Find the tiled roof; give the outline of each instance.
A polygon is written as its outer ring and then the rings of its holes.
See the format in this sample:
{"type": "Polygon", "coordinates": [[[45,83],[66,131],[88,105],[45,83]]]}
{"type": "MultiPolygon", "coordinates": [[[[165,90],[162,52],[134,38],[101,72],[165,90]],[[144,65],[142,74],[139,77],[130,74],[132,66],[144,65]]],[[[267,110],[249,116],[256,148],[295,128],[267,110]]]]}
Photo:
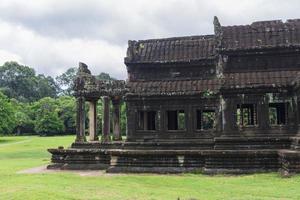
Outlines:
{"type": "Polygon", "coordinates": [[[260,49],[264,48],[285,47],[289,47],[300,46],[300,19],[296,19],[292,20],[288,20],[284,23],[280,20],[255,22],[250,25],[230,26],[222,26],[222,42],[221,42],[223,50],[239,50],[260,49]]]}
{"type": "Polygon", "coordinates": [[[157,63],[180,62],[187,62],[213,58],[215,53],[214,42],[214,35],[209,35],[207,36],[198,36],[180,37],[160,39],[145,40],[135,41],[129,41],[129,46],[127,52],[127,56],[125,59],[125,63],[131,62],[142,63],[157,63]]]}
{"type": "Polygon", "coordinates": [[[269,87],[283,87],[290,86],[297,75],[298,71],[292,70],[290,71],[272,71],[258,72],[260,71],[253,72],[249,72],[229,73],[225,74],[225,81],[223,86],[221,87],[226,88],[248,88],[269,87]]]}
{"type": "Polygon", "coordinates": [[[208,91],[216,93],[219,89],[221,85],[221,80],[216,79],[213,79],[209,80],[190,80],[156,81],[144,81],[128,82],[127,85],[131,94],[142,95],[168,95],[166,96],[175,95],[201,94],[204,92],[208,92],[208,91]]]}
{"type": "Polygon", "coordinates": [[[190,62],[208,59],[214,59],[216,55],[215,45],[218,45],[218,48],[223,51],[245,50],[260,49],[267,49],[281,47],[300,47],[300,19],[295,19],[284,22],[280,20],[255,22],[250,25],[228,26],[220,26],[216,35],[211,35],[179,37],[159,39],[155,39],[134,41],[129,41],[127,56],[125,59],[125,63],[163,63],[186,62],[190,62]]]}
{"type": "Polygon", "coordinates": [[[146,81],[132,81],[127,83],[127,87],[129,88],[129,93],[135,95],[149,96],[154,95],[170,96],[173,95],[196,95],[203,94],[203,92],[210,92],[217,93],[221,88],[225,89],[252,88],[279,88],[291,86],[296,78],[300,71],[291,70],[287,71],[267,71],[253,72],[225,73],[223,78],[218,79],[194,80],[178,80],[146,81]]]}

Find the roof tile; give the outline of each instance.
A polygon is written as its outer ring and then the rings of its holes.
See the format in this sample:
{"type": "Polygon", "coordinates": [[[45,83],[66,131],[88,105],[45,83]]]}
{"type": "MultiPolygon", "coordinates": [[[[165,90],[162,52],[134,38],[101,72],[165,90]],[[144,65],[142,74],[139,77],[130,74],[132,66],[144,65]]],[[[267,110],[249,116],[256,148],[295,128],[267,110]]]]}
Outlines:
{"type": "Polygon", "coordinates": [[[222,29],[223,33],[222,48],[225,50],[242,50],[262,48],[283,47],[289,46],[291,45],[296,46],[300,46],[300,38],[299,33],[300,25],[299,20],[289,20],[284,23],[280,20],[276,20],[272,21],[255,22],[250,25],[236,26],[223,26],[222,29]]]}

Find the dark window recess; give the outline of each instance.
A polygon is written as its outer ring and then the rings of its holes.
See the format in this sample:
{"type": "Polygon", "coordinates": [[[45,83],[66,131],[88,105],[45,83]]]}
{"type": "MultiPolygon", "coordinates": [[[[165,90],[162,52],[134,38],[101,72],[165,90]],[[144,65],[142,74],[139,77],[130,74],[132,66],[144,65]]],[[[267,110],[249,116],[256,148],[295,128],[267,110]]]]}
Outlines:
{"type": "Polygon", "coordinates": [[[150,111],[148,112],[147,113],[147,130],[156,130],[156,111],[150,111]]]}
{"type": "Polygon", "coordinates": [[[237,124],[241,126],[246,126],[257,125],[257,109],[256,104],[239,104],[238,103],[236,112],[237,118],[237,124]]]}
{"type": "Polygon", "coordinates": [[[269,121],[270,125],[281,125],[286,124],[287,120],[287,104],[285,103],[269,103],[269,121]]]}
{"type": "Polygon", "coordinates": [[[156,129],[157,111],[139,111],[138,114],[138,130],[156,130],[156,129]]]}
{"type": "Polygon", "coordinates": [[[184,110],[177,110],[173,111],[167,111],[167,123],[168,130],[184,130],[185,128],[185,114],[184,110]]]}
{"type": "Polygon", "coordinates": [[[215,111],[213,110],[203,110],[202,115],[202,129],[206,130],[211,129],[213,129],[215,125],[215,111]]]}
{"type": "Polygon", "coordinates": [[[197,122],[196,127],[197,125],[197,130],[205,130],[214,129],[215,127],[215,116],[216,118],[215,111],[213,110],[197,110],[196,116],[197,122]]]}

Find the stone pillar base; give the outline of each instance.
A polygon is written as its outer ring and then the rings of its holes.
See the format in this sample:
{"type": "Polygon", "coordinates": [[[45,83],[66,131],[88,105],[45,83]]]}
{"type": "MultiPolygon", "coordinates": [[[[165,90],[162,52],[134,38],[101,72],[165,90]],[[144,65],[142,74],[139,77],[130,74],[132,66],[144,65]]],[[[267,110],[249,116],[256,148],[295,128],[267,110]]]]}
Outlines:
{"type": "Polygon", "coordinates": [[[80,142],[78,143],[82,142],[86,142],[87,141],[85,136],[81,136],[79,137],[77,136],[75,140],[75,142],[80,142]]]}
{"type": "Polygon", "coordinates": [[[122,137],[121,136],[115,137],[117,136],[113,136],[113,140],[116,141],[121,141],[122,139],[122,137]]]}
{"type": "Polygon", "coordinates": [[[106,143],[111,142],[111,137],[108,135],[103,135],[105,136],[102,135],[101,139],[101,143],[106,143]]]}

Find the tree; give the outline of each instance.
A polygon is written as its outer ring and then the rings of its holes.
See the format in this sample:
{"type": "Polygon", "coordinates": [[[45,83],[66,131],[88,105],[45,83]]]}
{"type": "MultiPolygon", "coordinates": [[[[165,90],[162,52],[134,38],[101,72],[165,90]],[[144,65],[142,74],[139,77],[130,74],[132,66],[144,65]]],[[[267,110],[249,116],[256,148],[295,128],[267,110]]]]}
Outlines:
{"type": "Polygon", "coordinates": [[[59,117],[59,109],[55,99],[49,97],[45,97],[37,102],[36,101],[32,107],[35,113],[35,117],[34,126],[36,132],[42,135],[50,135],[62,133],[64,128],[63,122],[59,117]]]}
{"type": "Polygon", "coordinates": [[[15,111],[11,103],[7,97],[2,93],[0,91],[0,134],[11,134],[14,128],[15,122],[15,111]]]}
{"type": "Polygon", "coordinates": [[[71,95],[73,94],[73,90],[74,80],[76,76],[78,70],[76,69],[78,68],[72,67],[74,68],[70,68],[65,72],[59,76],[58,76],[55,78],[57,83],[58,83],[61,89],[60,93],[62,93],[64,95],[71,95]]]}
{"type": "Polygon", "coordinates": [[[52,98],[56,97],[58,92],[60,89],[58,85],[55,81],[51,76],[46,76],[42,74],[40,74],[36,77],[37,83],[37,94],[36,94],[38,99],[40,99],[44,97],[52,97],[52,98]]]}
{"type": "Polygon", "coordinates": [[[96,79],[101,80],[116,80],[116,79],[112,77],[107,73],[101,72],[100,74],[96,76],[96,79]]]}
{"type": "Polygon", "coordinates": [[[14,132],[18,135],[19,135],[26,132],[27,133],[33,133],[34,131],[34,126],[32,118],[32,111],[31,107],[29,103],[22,103],[15,99],[11,99],[11,103],[15,110],[15,114],[14,112],[15,117],[14,132]]]}
{"type": "Polygon", "coordinates": [[[15,98],[22,101],[28,99],[32,100],[31,96],[34,96],[34,89],[33,89],[36,84],[36,80],[34,79],[35,75],[35,73],[33,69],[26,66],[22,66],[15,62],[7,62],[2,66],[0,66],[0,86],[5,94],[6,95],[10,98],[15,98]]]}
{"type": "Polygon", "coordinates": [[[0,89],[4,94],[10,98],[14,98],[22,102],[30,102],[38,100],[41,98],[49,96],[50,97],[56,97],[57,92],[58,88],[54,80],[50,76],[46,77],[44,75],[40,75],[36,76],[35,70],[27,66],[20,65],[16,62],[7,62],[2,66],[0,66],[0,89]]]}
{"type": "Polygon", "coordinates": [[[67,133],[75,133],[76,131],[76,105],[75,98],[70,96],[62,96],[57,99],[57,100],[59,112],[59,117],[62,121],[64,125],[64,132],[67,133]]]}

